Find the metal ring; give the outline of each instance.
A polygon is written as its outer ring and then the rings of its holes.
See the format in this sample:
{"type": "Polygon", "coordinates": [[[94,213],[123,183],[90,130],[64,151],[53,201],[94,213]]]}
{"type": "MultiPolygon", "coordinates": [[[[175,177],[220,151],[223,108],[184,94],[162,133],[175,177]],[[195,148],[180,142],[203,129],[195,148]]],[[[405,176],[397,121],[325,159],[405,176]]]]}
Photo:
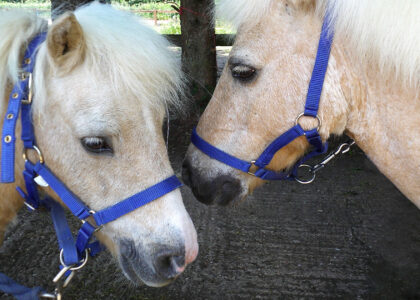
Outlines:
{"type": "MultiPolygon", "coordinates": [[[[89,255],[88,249],[85,249],[85,258],[84,258],[80,261],[78,266],[74,267],[72,267],[68,270],[74,271],[78,270],[82,268],[86,265],[87,261],[88,261],[89,255]]],[[[63,254],[63,249],[61,249],[60,252],[60,257],[59,255],[61,265],[64,267],[69,267],[64,263],[63,254]]]]}
{"type": "MultiPolygon", "coordinates": [[[[322,126],[322,122],[319,116],[317,115],[313,118],[316,118],[318,122],[317,131],[319,131],[321,126],[322,126]]],[[[299,121],[299,119],[304,116],[306,115],[304,113],[300,113],[302,114],[299,114],[295,121],[295,125],[298,125],[299,121]]],[[[306,116],[309,117],[313,117],[311,116],[306,116]]]]}
{"type": "Polygon", "coordinates": [[[299,177],[295,177],[295,179],[298,183],[303,184],[308,184],[312,183],[315,179],[316,178],[316,174],[313,172],[312,171],[312,167],[308,165],[304,164],[301,165],[297,168],[307,168],[309,169],[309,173],[312,173],[312,178],[306,181],[298,178],[299,177]]]}
{"type": "Polygon", "coordinates": [[[40,150],[37,146],[33,145],[32,148],[24,148],[22,156],[25,162],[29,161],[28,160],[27,150],[35,150],[37,153],[39,158],[39,162],[42,164],[44,163],[44,159],[41,151],[40,150]]]}

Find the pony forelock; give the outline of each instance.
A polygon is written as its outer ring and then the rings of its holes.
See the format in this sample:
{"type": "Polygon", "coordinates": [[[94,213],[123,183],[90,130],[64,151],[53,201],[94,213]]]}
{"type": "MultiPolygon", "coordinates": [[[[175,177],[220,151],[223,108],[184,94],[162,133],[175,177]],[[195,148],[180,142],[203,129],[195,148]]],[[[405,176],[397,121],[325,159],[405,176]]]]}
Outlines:
{"type": "Polygon", "coordinates": [[[181,103],[178,95],[182,89],[183,84],[179,59],[169,49],[170,45],[167,40],[146,25],[141,23],[139,18],[129,13],[113,9],[108,5],[94,3],[77,9],[75,14],[84,32],[87,45],[86,63],[93,72],[103,72],[105,67],[106,74],[110,77],[116,95],[126,90],[140,99],[148,101],[150,105],[160,106],[167,103],[177,106],[181,103]]]}

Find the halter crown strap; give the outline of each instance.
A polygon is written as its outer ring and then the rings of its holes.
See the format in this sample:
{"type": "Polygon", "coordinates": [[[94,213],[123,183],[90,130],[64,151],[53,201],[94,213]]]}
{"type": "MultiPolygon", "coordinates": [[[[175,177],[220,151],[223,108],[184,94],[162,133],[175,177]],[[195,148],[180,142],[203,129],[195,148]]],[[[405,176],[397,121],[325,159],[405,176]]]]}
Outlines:
{"type": "Polygon", "coordinates": [[[327,11],[323,22],[320,36],[316,58],[307,94],[304,115],[309,116],[316,117],[318,112],[319,104],[326,73],[328,67],[328,63],[330,55],[333,37],[333,33],[329,31],[330,19],[328,11],[327,11]]]}
{"type": "MultiPolygon", "coordinates": [[[[267,147],[258,158],[254,161],[249,162],[235,157],[223,151],[212,145],[199,136],[196,129],[193,130],[191,140],[195,146],[208,156],[232,167],[265,180],[291,180],[297,178],[297,170],[300,165],[307,160],[312,157],[326,152],[328,148],[328,143],[323,143],[317,128],[306,131],[302,129],[298,122],[301,115],[297,119],[295,125],[277,138],[271,143],[267,147]],[[276,172],[265,168],[271,161],[276,153],[284,147],[300,136],[305,136],[308,142],[312,145],[314,149],[297,162],[288,172],[276,172]],[[254,165],[258,169],[255,171],[250,171],[254,165]]],[[[317,114],[327,67],[332,45],[333,33],[329,31],[330,18],[327,12],[324,18],[316,57],[311,79],[309,84],[306,101],[305,108],[303,115],[317,118],[319,123],[322,123],[317,114]]]]}

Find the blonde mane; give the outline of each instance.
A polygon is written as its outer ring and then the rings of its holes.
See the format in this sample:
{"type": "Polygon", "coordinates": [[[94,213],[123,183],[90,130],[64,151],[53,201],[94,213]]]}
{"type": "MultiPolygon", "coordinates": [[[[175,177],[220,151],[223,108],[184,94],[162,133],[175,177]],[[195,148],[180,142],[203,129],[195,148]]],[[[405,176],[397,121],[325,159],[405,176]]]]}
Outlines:
{"type": "MultiPolygon", "coordinates": [[[[181,97],[178,97],[182,90],[183,82],[181,74],[180,62],[168,48],[170,44],[162,37],[132,14],[116,10],[110,6],[97,3],[92,3],[76,10],[75,15],[83,30],[86,46],[86,55],[84,63],[84,67],[95,76],[107,76],[112,84],[111,87],[116,95],[121,95],[121,100],[127,99],[138,99],[158,109],[162,109],[164,105],[169,104],[177,106],[181,105],[181,97]]],[[[30,13],[19,11],[0,12],[0,88],[4,89],[8,82],[15,82],[18,78],[20,59],[24,47],[35,34],[46,29],[46,21],[30,13]]],[[[44,42],[40,47],[35,70],[35,90],[36,104],[34,108],[38,111],[43,111],[43,99],[46,99],[44,78],[47,72],[51,72],[50,63],[46,58],[46,46],[44,42]]]]}
{"type": "Polygon", "coordinates": [[[420,84],[420,19],[419,15],[420,9],[420,1],[416,0],[395,1],[387,0],[371,0],[367,1],[355,0],[270,0],[221,0],[217,9],[217,15],[232,23],[233,27],[240,28],[242,24],[251,22],[256,23],[267,15],[272,4],[277,1],[284,1],[301,8],[316,7],[312,12],[322,18],[327,8],[335,24],[336,36],[344,37],[350,50],[364,63],[377,65],[383,77],[397,79],[410,87],[417,88],[420,84]]]}

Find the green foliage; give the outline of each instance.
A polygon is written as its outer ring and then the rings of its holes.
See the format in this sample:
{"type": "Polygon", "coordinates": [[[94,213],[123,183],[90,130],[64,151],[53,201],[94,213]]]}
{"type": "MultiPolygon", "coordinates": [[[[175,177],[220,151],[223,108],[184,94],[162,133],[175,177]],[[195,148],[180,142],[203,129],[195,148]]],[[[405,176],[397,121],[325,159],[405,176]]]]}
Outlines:
{"type": "Polygon", "coordinates": [[[39,16],[44,18],[49,19],[51,15],[51,2],[49,1],[35,1],[33,0],[29,1],[21,0],[23,1],[10,0],[6,1],[2,0],[0,0],[0,10],[3,9],[8,9],[21,8],[36,11],[39,16]]]}
{"type": "Polygon", "coordinates": [[[181,34],[181,28],[179,23],[174,23],[172,22],[168,24],[160,25],[159,27],[155,28],[159,33],[164,34],[181,34]]]}

